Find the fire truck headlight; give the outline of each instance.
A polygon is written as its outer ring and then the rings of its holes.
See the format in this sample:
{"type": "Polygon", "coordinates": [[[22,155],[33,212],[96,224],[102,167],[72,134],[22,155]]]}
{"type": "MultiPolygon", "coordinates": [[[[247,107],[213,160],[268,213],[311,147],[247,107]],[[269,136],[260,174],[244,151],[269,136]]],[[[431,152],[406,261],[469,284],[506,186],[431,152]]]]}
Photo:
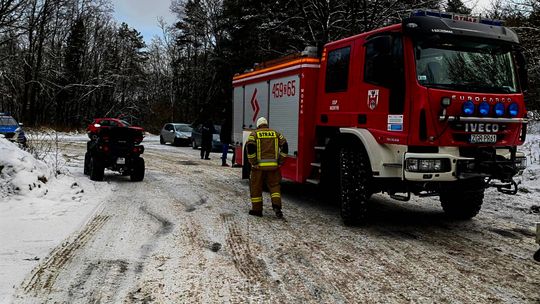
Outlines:
{"type": "Polygon", "coordinates": [[[487,116],[489,114],[490,108],[489,104],[486,102],[482,102],[479,106],[479,114],[482,116],[487,116]]]}
{"type": "Polygon", "coordinates": [[[468,101],[464,103],[462,109],[463,113],[468,116],[473,115],[475,110],[475,106],[473,102],[472,101],[468,101]]]}
{"type": "Polygon", "coordinates": [[[417,172],[418,170],[418,159],[407,159],[406,162],[406,167],[407,171],[413,172],[417,172]]]}
{"type": "Polygon", "coordinates": [[[406,170],[410,172],[447,172],[450,166],[448,159],[422,159],[410,158],[406,160],[406,170]]]}
{"type": "Polygon", "coordinates": [[[517,116],[519,112],[519,108],[518,104],[514,102],[515,103],[511,103],[508,108],[508,112],[511,117],[515,117],[517,116]]]}
{"type": "Polygon", "coordinates": [[[505,111],[505,109],[504,104],[501,103],[497,103],[494,107],[494,111],[496,116],[498,117],[502,117],[504,115],[505,111]]]}

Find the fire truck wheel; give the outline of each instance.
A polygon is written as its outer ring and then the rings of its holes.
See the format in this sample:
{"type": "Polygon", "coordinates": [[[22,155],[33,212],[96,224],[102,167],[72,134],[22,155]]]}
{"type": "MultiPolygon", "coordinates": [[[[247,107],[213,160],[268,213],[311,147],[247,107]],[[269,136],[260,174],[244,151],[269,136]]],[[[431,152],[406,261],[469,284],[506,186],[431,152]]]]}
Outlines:
{"type": "Polygon", "coordinates": [[[370,169],[369,161],[366,154],[361,149],[350,147],[343,147],[340,152],[340,187],[341,209],[341,216],[346,226],[361,223],[365,220],[367,213],[367,202],[370,196],[368,185],[370,177],[370,169]]]}
{"type": "Polygon", "coordinates": [[[165,144],[165,142],[162,136],[160,134],[160,144],[163,145],[165,144]]]}
{"type": "Polygon", "coordinates": [[[136,182],[141,181],[144,179],[145,171],[145,163],[143,158],[139,157],[138,157],[133,160],[132,168],[132,172],[130,177],[132,181],[136,182]]]}
{"type": "Polygon", "coordinates": [[[440,197],[441,204],[444,211],[448,216],[455,219],[464,220],[470,219],[476,216],[480,210],[483,202],[485,186],[482,179],[473,179],[475,180],[470,180],[454,182],[454,185],[444,188],[446,189],[441,190],[440,197]]]}
{"type": "Polygon", "coordinates": [[[84,167],[83,171],[84,175],[89,175],[90,173],[90,169],[91,163],[90,165],[91,160],[91,156],[89,152],[86,152],[85,155],[84,163],[84,167]]]}
{"type": "Polygon", "coordinates": [[[94,181],[103,181],[104,175],[104,166],[102,160],[101,160],[97,157],[91,157],[90,166],[90,179],[94,181]]]}

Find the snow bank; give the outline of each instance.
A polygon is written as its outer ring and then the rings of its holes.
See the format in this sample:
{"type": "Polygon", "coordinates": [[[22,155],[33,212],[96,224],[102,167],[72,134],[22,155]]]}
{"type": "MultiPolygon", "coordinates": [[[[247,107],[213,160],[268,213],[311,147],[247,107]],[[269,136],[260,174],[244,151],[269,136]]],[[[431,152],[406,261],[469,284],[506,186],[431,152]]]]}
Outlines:
{"type": "Polygon", "coordinates": [[[47,141],[49,135],[37,134],[34,154],[19,149],[17,145],[0,137],[0,287],[0,303],[12,303],[14,292],[28,273],[47,257],[50,252],[82,227],[99,209],[101,204],[111,192],[111,187],[106,183],[94,183],[83,175],[84,152],[73,155],[65,154],[65,150],[57,151],[47,142],[40,142],[40,139],[47,141]],[[33,155],[38,155],[38,160],[33,155]]]}
{"type": "Polygon", "coordinates": [[[35,197],[45,196],[48,191],[46,188],[47,183],[53,173],[52,170],[45,162],[37,160],[29,153],[20,149],[17,145],[3,138],[0,138],[0,198],[4,198],[15,194],[20,195],[29,195],[35,197]]]}

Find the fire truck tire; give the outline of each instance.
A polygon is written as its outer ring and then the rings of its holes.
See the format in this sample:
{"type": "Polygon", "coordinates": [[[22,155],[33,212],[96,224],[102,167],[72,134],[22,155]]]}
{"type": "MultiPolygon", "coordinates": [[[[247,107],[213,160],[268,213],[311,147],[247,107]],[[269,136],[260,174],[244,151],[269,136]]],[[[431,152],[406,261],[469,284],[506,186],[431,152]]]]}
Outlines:
{"type": "Polygon", "coordinates": [[[370,169],[369,160],[365,152],[356,147],[343,147],[340,152],[339,164],[340,172],[340,184],[341,217],[346,225],[350,225],[359,224],[365,221],[368,209],[367,207],[370,194],[368,187],[370,177],[370,169]]]}
{"type": "Polygon", "coordinates": [[[165,144],[165,142],[162,136],[160,134],[160,144],[163,145],[165,144]]]}
{"type": "Polygon", "coordinates": [[[139,157],[138,157],[133,160],[132,168],[132,172],[130,177],[132,182],[136,182],[141,181],[144,179],[145,171],[145,163],[143,158],[139,157]]]}
{"type": "Polygon", "coordinates": [[[443,210],[449,217],[460,220],[466,220],[475,217],[479,212],[483,202],[485,186],[482,179],[476,179],[474,180],[460,181],[455,185],[453,185],[442,190],[440,194],[440,199],[443,210]]]}
{"type": "Polygon", "coordinates": [[[85,154],[84,163],[84,167],[83,171],[84,175],[89,175],[90,173],[90,169],[91,163],[90,165],[91,160],[91,156],[89,152],[86,152],[85,154]]]}
{"type": "Polygon", "coordinates": [[[102,160],[97,157],[91,157],[90,166],[90,170],[89,175],[90,173],[90,179],[94,181],[103,181],[104,175],[104,165],[102,160]]]}

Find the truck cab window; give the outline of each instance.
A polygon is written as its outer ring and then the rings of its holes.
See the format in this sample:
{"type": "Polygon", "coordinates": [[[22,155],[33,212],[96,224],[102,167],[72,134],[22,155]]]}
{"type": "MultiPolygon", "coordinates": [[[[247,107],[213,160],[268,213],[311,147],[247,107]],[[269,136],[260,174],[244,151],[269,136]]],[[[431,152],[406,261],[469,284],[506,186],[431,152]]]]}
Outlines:
{"type": "MultiPolygon", "coordinates": [[[[509,45],[474,39],[470,39],[450,37],[436,40],[420,39],[415,40],[415,55],[417,79],[419,84],[428,87],[451,90],[484,93],[516,93],[519,89],[515,61],[519,64],[518,60],[514,60],[516,54],[509,45]]],[[[522,79],[526,79],[525,75],[522,79]]]]}
{"type": "Polygon", "coordinates": [[[328,57],[326,71],[326,79],[325,88],[326,92],[342,92],[347,91],[348,85],[349,66],[350,60],[350,47],[346,47],[334,50],[333,50],[328,53],[328,57]]]}
{"type": "Polygon", "coordinates": [[[365,58],[364,81],[390,89],[389,114],[403,114],[405,93],[405,85],[404,66],[402,37],[395,35],[381,35],[369,39],[365,44],[365,58]]]}

